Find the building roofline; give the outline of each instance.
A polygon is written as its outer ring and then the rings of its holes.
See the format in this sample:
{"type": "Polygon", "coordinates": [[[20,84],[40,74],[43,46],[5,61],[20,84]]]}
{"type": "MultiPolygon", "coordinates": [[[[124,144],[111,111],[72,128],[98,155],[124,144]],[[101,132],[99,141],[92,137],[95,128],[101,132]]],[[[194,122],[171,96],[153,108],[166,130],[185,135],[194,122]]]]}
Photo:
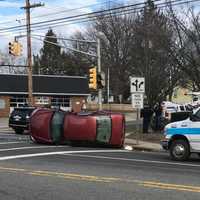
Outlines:
{"type": "MultiPolygon", "coordinates": [[[[88,96],[91,94],[87,93],[82,93],[84,94],[78,93],[80,94],[74,93],[45,93],[33,92],[33,95],[46,95],[51,96],[49,95],[57,96],[61,96],[59,95],[64,96],[88,96]]],[[[5,94],[3,95],[8,94],[6,95],[10,94],[15,95],[21,94],[25,94],[28,95],[28,92],[0,92],[0,95],[3,94],[1,95],[5,94]]]]}
{"type": "MultiPolygon", "coordinates": [[[[59,78],[57,77],[64,78],[78,78],[81,79],[79,78],[87,79],[87,77],[81,76],[74,76],[60,75],[46,75],[36,74],[31,75],[37,77],[43,76],[41,77],[55,77],[59,78]]],[[[5,75],[10,76],[28,76],[28,74],[9,74],[7,73],[3,74],[4,73],[0,74],[0,75],[4,75],[7,76],[5,75]]]]}

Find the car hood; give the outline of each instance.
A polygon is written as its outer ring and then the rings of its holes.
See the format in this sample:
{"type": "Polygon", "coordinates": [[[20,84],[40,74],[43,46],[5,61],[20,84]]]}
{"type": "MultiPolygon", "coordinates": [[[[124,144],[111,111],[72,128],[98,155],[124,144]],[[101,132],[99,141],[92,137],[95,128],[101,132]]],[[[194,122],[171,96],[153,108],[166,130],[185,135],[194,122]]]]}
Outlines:
{"type": "Polygon", "coordinates": [[[189,127],[190,122],[191,122],[189,118],[188,118],[185,120],[179,121],[167,124],[165,127],[165,129],[172,128],[180,128],[189,127]]]}

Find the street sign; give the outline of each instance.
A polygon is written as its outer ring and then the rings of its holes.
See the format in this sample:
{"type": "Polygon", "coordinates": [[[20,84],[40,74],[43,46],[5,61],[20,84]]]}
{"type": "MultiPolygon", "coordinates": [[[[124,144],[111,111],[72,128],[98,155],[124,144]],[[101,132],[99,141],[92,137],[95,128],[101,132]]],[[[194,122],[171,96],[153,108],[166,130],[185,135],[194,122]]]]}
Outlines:
{"type": "Polygon", "coordinates": [[[133,93],[132,96],[132,107],[136,109],[142,109],[143,107],[143,93],[133,93]]]}
{"type": "Polygon", "coordinates": [[[145,81],[144,77],[131,77],[130,82],[131,85],[130,86],[131,93],[144,93],[145,91],[145,81]]]}

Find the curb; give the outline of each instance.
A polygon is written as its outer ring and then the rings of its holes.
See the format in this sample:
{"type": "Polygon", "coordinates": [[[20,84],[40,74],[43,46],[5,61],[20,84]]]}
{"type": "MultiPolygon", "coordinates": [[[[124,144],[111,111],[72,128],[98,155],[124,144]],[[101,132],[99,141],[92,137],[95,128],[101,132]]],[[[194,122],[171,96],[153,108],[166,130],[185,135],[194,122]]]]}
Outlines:
{"type": "Polygon", "coordinates": [[[137,145],[138,144],[125,143],[124,146],[127,145],[132,147],[132,150],[144,151],[155,152],[161,152],[162,150],[162,148],[159,149],[150,147],[139,146],[139,144],[137,145]]]}

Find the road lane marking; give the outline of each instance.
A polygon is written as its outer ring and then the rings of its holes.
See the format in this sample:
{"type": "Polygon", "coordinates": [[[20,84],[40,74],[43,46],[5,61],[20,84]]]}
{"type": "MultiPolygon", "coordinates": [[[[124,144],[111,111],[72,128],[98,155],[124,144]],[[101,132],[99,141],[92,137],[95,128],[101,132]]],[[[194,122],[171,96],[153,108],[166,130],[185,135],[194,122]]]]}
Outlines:
{"type": "MultiPolygon", "coordinates": [[[[75,154],[71,155],[69,154],[71,153],[65,153],[65,155],[70,156],[83,157],[88,158],[105,159],[115,160],[124,161],[140,162],[147,163],[163,164],[172,165],[186,166],[193,167],[200,167],[200,165],[194,164],[185,163],[171,162],[158,161],[152,160],[136,159],[133,158],[133,159],[128,158],[116,157],[99,156],[85,155],[77,155],[79,154],[73,155],[75,154]]],[[[126,152],[131,152],[129,151],[123,151],[126,152]]],[[[78,151],[77,153],[79,153],[78,151]]]]}
{"type": "Polygon", "coordinates": [[[21,143],[26,144],[28,143],[26,142],[0,142],[0,145],[13,144],[23,144],[21,143]]]}
{"type": "Polygon", "coordinates": [[[171,190],[182,191],[193,192],[200,193],[200,187],[195,186],[183,185],[169,184],[157,182],[144,181],[139,184],[140,185],[146,187],[156,188],[161,189],[171,190]]]}
{"type": "Polygon", "coordinates": [[[96,176],[91,176],[78,174],[66,173],[53,172],[45,171],[34,171],[29,173],[30,175],[41,176],[55,177],[67,179],[76,180],[90,181],[99,182],[103,182],[108,183],[120,180],[117,178],[104,177],[96,176]]]}
{"type": "Polygon", "coordinates": [[[196,193],[200,193],[200,187],[198,186],[186,185],[174,184],[158,182],[148,181],[129,179],[127,179],[115,177],[109,177],[99,176],[87,175],[71,173],[58,172],[50,171],[35,170],[19,168],[14,168],[4,167],[0,166],[0,170],[12,173],[14,173],[18,174],[20,172],[26,174],[24,175],[29,175],[43,177],[52,177],[66,179],[78,181],[98,182],[109,183],[121,183],[119,182],[131,184],[132,183],[137,184],[138,186],[154,188],[165,190],[172,190],[190,192],[196,193]]]}
{"type": "Polygon", "coordinates": [[[108,177],[94,176],[78,174],[70,173],[53,172],[51,171],[40,171],[19,168],[15,168],[3,167],[0,166],[0,170],[5,171],[12,173],[17,173],[21,172],[27,175],[39,176],[44,177],[53,177],[66,179],[82,181],[97,182],[111,183],[112,182],[119,181],[120,179],[118,178],[108,177]]]}
{"type": "Polygon", "coordinates": [[[43,146],[30,146],[26,147],[28,146],[24,147],[17,147],[4,149],[0,149],[0,152],[8,151],[19,150],[30,149],[34,149],[49,148],[57,148],[66,147],[70,147],[68,146],[64,145],[66,146],[62,145],[54,146],[49,146],[45,145],[43,146]]]}
{"type": "MultiPolygon", "coordinates": [[[[42,153],[25,154],[9,156],[4,156],[0,157],[0,161],[10,160],[15,159],[23,158],[38,157],[44,156],[57,155],[73,154],[80,153],[100,153],[113,152],[111,153],[116,152],[127,152],[129,151],[121,150],[79,150],[77,151],[58,151],[42,153]]],[[[51,147],[55,147],[57,146],[53,146],[51,147]]]]}

